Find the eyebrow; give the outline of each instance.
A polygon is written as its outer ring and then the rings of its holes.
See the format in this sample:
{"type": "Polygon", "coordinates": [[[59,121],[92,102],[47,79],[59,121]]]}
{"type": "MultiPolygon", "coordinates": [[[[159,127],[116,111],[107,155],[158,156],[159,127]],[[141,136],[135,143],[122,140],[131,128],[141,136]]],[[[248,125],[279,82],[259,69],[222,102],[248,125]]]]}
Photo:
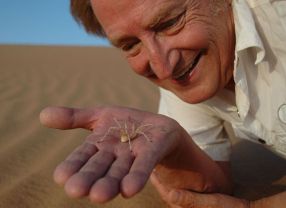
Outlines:
{"type": "Polygon", "coordinates": [[[115,37],[111,39],[109,39],[109,41],[113,46],[118,47],[119,47],[124,43],[130,42],[134,40],[134,37],[133,36],[125,35],[118,35],[119,38],[115,37]]]}
{"type": "Polygon", "coordinates": [[[181,14],[182,14],[185,9],[185,7],[183,6],[177,7],[176,5],[172,4],[168,5],[170,6],[164,8],[160,8],[156,15],[155,15],[148,20],[146,21],[146,25],[143,26],[146,28],[147,28],[151,29],[155,27],[159,24],[166,19],[168,20],[173,18],[181,14]],[[176,6],[175,8],[173,7],[176,6]]]}
{"type": "MultiPolygon", "coordinates": [[[[172,0],[167,2],[163,2],[159,5],[158,5],[154,8],[154,12],[152,12],[151,17],[144,19],[143,20],[142,24],[143,28],[150,29],[154,28],[164,20],[165,18],[170,17],[172,18],[177,16],[181,14],[184,9],[185,11],[185,6],[186,2],[182,7],[182,2],[177,0],[175,1],[172,0]]],[[[118,47],[124,43],[126,42],[133,41],[135,37],[126,34],[122,34],[122,35],[119,34],[114,37],[109,39],[110,42],[113,46],[118,47]]]]}

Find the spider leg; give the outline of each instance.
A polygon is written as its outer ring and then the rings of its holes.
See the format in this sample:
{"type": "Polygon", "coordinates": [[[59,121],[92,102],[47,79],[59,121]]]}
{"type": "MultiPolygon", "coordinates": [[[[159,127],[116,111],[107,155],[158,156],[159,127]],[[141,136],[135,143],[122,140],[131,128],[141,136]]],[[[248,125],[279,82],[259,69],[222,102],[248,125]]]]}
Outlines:
{"type": "Polygon", "coordinates": [[[147,141],[152,142],[152,140],[145,134],[147,133],[144,133],[143,129],[146,127],[153,126],[153,124],[145,124],[140,126],[135,130],[134,134],[137,135],[135,134],[140,134],[144,136],[147,141]]]}
{"type": "Polygon", "coordinates": [[[128,133],[128,129],[126,121],[124,123],[124,128],[127,135],[128,133]]]}
{"type": "Polygon", "coordinates": [[[139,134],[143,135],[146,140],[150,142],[152,142],[152,138],[151,140],[143,131],[138,131],[137,129],[136,133],[139,134]]]}
{"type": "Polygon", "coordinates": [[[132,148],[131,141],[132,135],[130,136],[128,129],[128,127],[126,121],[124,123],[125,134],[127,135],[129,147],[129,148],[132,153],[132,148]]]}
{"type": "Polygon", "coordinates": [[[105,133],[103,137],[101,137],[99,141],[96,142],[99,143],[105,140],[105,138],[109,135],[111,131],[121,129],[118,127],[113,126],[115,127],[110,127],[106,133],[105,133]]]}
{"type": "Polygon", "coordinates": [[[128,138],[128,140],[130,152],[132,152],[132,148],[131,141],[129,134],[127,134],[128,138]]]}
{"type": "Polygon", "coordinates": [[[133,123],[131,127],[131,129],[129,133],[131,141],[132,140],[136,137],[137,132],[136,134],[135,124],[133,123]]]}
{"type": "Polygon", "coordinates": [[[114,118],[113,119],[117,125],[119,127],[117,128],[122,128],[120,122],[119,123],[118,119],[114,118]]]}
{"type": "Polygon", "coordinates": [[[141,125],[135,130],[138,132],[142,131],[142,129],[144,129],[146,127],[153,126],[153,124],[143,124],[145,125],[141,125]]]}

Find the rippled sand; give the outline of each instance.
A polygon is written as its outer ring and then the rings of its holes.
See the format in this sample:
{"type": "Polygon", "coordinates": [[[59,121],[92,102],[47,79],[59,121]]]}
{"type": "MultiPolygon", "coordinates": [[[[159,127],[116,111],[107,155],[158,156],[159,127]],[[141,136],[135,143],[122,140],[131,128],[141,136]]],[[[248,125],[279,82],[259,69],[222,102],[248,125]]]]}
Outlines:
{"type": "MultiPolygon", "coordinates": [[[[144,79],[140,78],[131,71],[116,50],[108,48],[80,47],[0,46],[0,208],[55,208],[108,207],[125,208],[132,207],[153,208],[164,207],[155,190],[148,184],[144,190],[134,198],[126,200],[120,197],[104,205],[95,205],[86,200],[73,200],[66,197],[62,188],[57,186],[52,180],[52,172],[56,165],[75,147],[80,144],[88,132],[83,130],[64,131],[47,129],[40,125],[38,115],[41,109],[49,105],[58,106],[87,107],[99,105],[120,105],[133,107],[153,112],[157,112],[158,99],[159,95],[156,87],[144,79]]],[[[285,189],[285,180],[286,166],[284,161],[256,146],[240,141],[234,148],[234,173],[236,177],[237,195],[252,198],[271,194],[285,189]]]]}
{"type": "Polygon", "coordinates": [[[158,91],[151,83],[136,76],[122,59],[116,50],[105,48],[55,47],[0,46],[0,172],[0,208],[50,208],[97,207],[160,207],[161,201],[159,201],[155,191],[148,184],[145,190],[132,199],[126,200],[120,197],[105,205],[92,205],[86,200],[72,200],[65,196],[63,189],[57,186],[52,180],[52,172],[56,165],[76,146],[82,142],[88,132],[83,130],[62,131],[47,129],[39,124],[38,115],[41,109],[49,105],[81,107],[89,107],[99,105],[122,105],[157,112],[158,91]]]}

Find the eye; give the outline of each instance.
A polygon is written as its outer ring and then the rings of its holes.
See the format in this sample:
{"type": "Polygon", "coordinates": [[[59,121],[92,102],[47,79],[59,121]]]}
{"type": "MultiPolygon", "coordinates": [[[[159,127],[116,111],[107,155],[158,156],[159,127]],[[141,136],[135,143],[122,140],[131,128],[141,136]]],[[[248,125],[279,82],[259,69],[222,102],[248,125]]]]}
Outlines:
{"type": "Polygon", "coordinates": [[[131,50],[134,46],[134,44],[126,44],[121,47],[123,51],[127,51],[131,50]]]}
{"type": "Polygon", "coordinates": [[[137,40],[133,40],[135,41],[131,41],[123,44],[121,47],[122,50],[127,52],[133,50],[131,49],[135,49],[133,48],[141,41],[137,40]]]}
{"type": "Polygon", "coordinates": [[[184,22],[185,12],[183,12],[177,16],[174,18],[173,18],[161,23],[154,28],[156,30],[154,31],[161,32],[166,31],[172,29],[174,27],[183,25],[182,23],[184,22]]]}

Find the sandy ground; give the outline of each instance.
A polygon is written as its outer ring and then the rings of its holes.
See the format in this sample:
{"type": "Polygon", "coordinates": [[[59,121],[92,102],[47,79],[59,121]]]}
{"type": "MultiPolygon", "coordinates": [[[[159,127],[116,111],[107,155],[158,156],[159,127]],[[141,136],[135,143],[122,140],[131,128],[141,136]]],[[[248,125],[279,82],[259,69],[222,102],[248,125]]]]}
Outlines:
{"type": "MultiPolygon", "coordinates": [[[[116,50],[108,48],[78,47],[50,47],[28,46],[0,46],[0,208],[67,208],[96,207],[119,208],[138,207],[143,208],[164,207],[155,190],[148,183],[143,191],[133,198],[126,200],[119,196],[109,203],[102,205],[91,204],[87,199],[77,200],[69,199],[65,194],[62,188],[56,185],[52,180],[52,172],[56,165],[70,152],[83,141],[88,132],[80,129],[67,131],[53,130],[41,126],[38,119],[38,115],[41,109],[49,105],[80,107],[90,107],[100,105],[120,105],[138,108],[156,113],[159,95],[156,87],[147,81],[135,75],[128,67],[116,50]]],[[[273,194],[286,189],[286,162],[274,155],[268,152],[262,147],[246,142],[236,141],[233,150],[232,162],[237,196],[253,199],[273,194]]]]}

